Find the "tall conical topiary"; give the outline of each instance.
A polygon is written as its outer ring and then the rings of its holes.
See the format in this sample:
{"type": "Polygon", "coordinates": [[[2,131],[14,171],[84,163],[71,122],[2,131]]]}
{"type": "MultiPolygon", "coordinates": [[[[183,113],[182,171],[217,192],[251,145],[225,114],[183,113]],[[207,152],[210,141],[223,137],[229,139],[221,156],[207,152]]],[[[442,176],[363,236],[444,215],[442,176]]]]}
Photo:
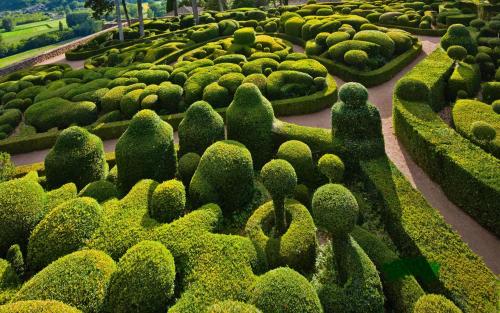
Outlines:
{"type": "Polygon", "coordinates": [[[227,134],[227,138],[231,140],[235,140],[243,144],[250,152],[252,156],[255,168],[259,169],[268,161],[273,157],[273,148],[272,131],[274,119],[274,112],[271,104],[261,93],[257,86],[251,83],[246,83],[239,86],[235,93],[233,100],[227,110],[226,114],[227,134]]]}
{"type": "Polygon", "coordinates": [[[57,139],[55,144],[45,159],[45,166],[47,185],[51,188],[56,188],[73,181],[79,190],[91,182],[104,179],[108,172],[108,165],[105,158],[105,154],[102,140],[98,137],[90,133],[86,129],[76,126],[72,126],[62,131],[57,139]]]}
{"type": "Polygon", "coordinates": [[[118,183],[122,191],[127,191],[141,179],[151,179],[161,182],[173,178],[176,172],[177,162],[177,157],[174,145],[173,130],[171,126],[165,122],[154,112],[150,110],[142,110],[135,115],[131,121],[129,127],[119,139],[116,146],[116,162],[118,170],[118,183]]]}
{"type": "Polygon", "coordinates": [[[212,108],[208,102],[202,101],[197,101],[190,106],[187,110],[184,118],[179,125],[178,131],[179,139],[180,154],[183,155],[187,153],[192,152],[202,155],[206,148],[215,142],[220,140],[224,140],[225,135],[224,122],[221,116],[212,108]]]}

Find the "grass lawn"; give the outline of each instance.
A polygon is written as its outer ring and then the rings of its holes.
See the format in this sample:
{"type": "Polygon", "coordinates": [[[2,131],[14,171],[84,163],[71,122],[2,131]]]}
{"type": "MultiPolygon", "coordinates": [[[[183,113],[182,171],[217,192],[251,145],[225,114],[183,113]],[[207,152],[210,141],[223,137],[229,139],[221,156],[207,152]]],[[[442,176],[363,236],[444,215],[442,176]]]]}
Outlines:
{"type": "Polygon", "coordinates": [[[0,33],[5,43],[8,44],[16,43],[23,39],[27,39],[31,37],[45,33],[54,31],[58,30],[59,26],[59,21],[62,21],[65,28],[67,28],[66,21],[64,17],[63,19],[53,20],[48,20],[26,24],[20,25],[15,27],[14,31],[9,32],[5,32],[5,29],[0,29],[0,33]]]}
{"type": "Polygon", "coordinates": [[[52,45],[46,46],[39,48],[30,50],[20,53],[8,57],[2,58],[0,58],[0,68],[2,68],[23,60],[37,55],[43,53],[60,46],[72,41],[79,39],[81,37],[75,37],[75,38],[65,41],[57,43],[52,45]]]}

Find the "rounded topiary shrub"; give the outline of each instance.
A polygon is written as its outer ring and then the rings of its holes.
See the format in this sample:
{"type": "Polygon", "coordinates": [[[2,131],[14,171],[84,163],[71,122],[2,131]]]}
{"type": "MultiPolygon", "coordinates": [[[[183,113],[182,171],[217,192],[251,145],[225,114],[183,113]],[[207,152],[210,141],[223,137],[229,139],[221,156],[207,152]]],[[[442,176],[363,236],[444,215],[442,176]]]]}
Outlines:
{"type": "Polygon", "coordinates": [[[205,101],[197,101],[190,106],[186,112],[185,116],[179,125],[178,129],[180,152],[181,155],[192,152],[202,155],[206,148],[215,142],[225,138],[224,122],[221,116],[205,101]]]}
{"type": "Polygon", "coordinates": [[[253,175],[254,177],[252,158],[250,152],[242,144],[235,141],[226,140],[216,142],[208,148],[202,156],[200,162],[190,183],[189,188],[190,200],[195,208],[207,203],[216,203],[220,204],[223,211],[227,215],[242,208],[249,203],[252,198],[254,189],[253,175]]]}
{"type": "Polygon", "coordinates": [[[108,170],[108,165],[105,158],[105,154],[102,140],[81,127],[73,126],[62,131],[53,147],[45,158],[45,169],[48,187],[55,188],[72,181],[79,189],[91,182],[103,179],[106,177],[108,170]]]}
{"type": "Polygon", "coordinates": [[[100,203],[110,199],[119,197],[119,192],[115,184],[106,180],[101,180],[90,183],[81,190],[79,194],[80,197],[88,197],[93,198],[100,203]]]}
{"type": "Polygon", "coordinates": [[[250,303],[254,305],[264,312],[283,313],[293,312],[312,313],[318,313],[323,312],[321,304],[315,291],[307,279],[292,269],[286,268],[279,268],[270,271],[259,277],[251,290],[250,303]]]}
{"type": "Polygon", "coordinates": [[[342,181],[345,169],[345,166],[341,159],[337,156],[332,154],[324,154],[318,161],[318,168],[320,172],[328,178],[331,183],[339,182],[342,181]]]}
{"type": "Polygon", "coordinates": [[[181,179],[184,184],[184,186],[189,186],[191,179],[195,172],[197,168],[201,158],[198,154],[191,152],[184,154],[179,160],[178,168],[178,172],[181,179]]]}
{"type": "Polygon", "coordinates": [[[350,65],[352,65],[359,68],[364,68],[368,61],[368,55],[365,51],[359,50],[348,50],[344,55],[344,62],[350,65]]]}
{"type": "Polygon", "coordinates": [[[116,269],[116,265],[112,258],[103,252],[96,250],[83,250],[74,252],[59,259],[49,265],[26,282],[13,298],[12,302],[27,300],[48,299],[60,301],[77,308],[84,312],[97,313],[102,312],[109,280],[116,269]]]}
{"type": "Polygon", "coordinates": [[[30,271],[35,272],[43,268],[60,257],[75,251],[84,246],[85,242],[89,239],[101,224],[103,213],[101,208],[97,201],[91,198],[83,197],[85,198],[77,198],[63,203],[50,211],[38,225],[34,229],[29,239],[27,257],[28,266],[30,271]]]}
{"type": "Polygon", "coordinates": [[[169,180],[158,185],[154,191],[149,208],[150,216],[161,222],[169,223],[181,216],[184,211],[186,203],[186,195],[185,188],[182,182],[178,180],[169,180]]]}
{"type": "Polygon", "coordinates": [[[9,303],[4,305],[0,305],[0,313],[64,313],[83,313],[80,310],[59,301],[49,300],[31,300],[27,301],[18,301],[13,303],[9,303]]]}
{"type": "Polygon", "coordinates": [[[269,160],[270,160],[273,154],[273,147],[272,130],[274,119],[274,112],[271,104],[261,93],[255,84],[246,83],[238,87],[233,100],[228,108],[226,113],[227,133],[227,138],[242,143],[251,153],[255,168],[259,168],[269,160]]]}
{"type": "Polygon", "coordinates": [[[138,312],[151,313],[167,311],[168,305],[174,294],[175,268],[174,258],[170,252],[164,245],[159,242],[153,241],[142,241],[129,249],[119,260],[117,271],[113,274],[109,286],[107,308],[110,312],[122,313],[131,312],[138,312]]]}
{"type": "Polygon", "coordinates": [[[11,180],[0,184],[0,254],[4,255],[8,248],[14,244],[19,244],[24,248],[31,232],[40,219],[46,202],[46,196],[44,190],[38,183],[36,174],[33,178],[31,175],[23,178],[11,180]]]}
{"type": "Polygon", "coordinates": [[[163,181],[174,177],[177,166],[177,158],[174,143],[172,127],[161,119],[155,112],[148,110],[142,110],[133,117],[128,128],[119,139],[116,146],[116,162],[118,170],[118,178],[119,186],[123,191],[127,191],[141,179],[152,179],[158,181],[163,181]]]}
{"type": "Polygon", "coordinates": [[[19,245],[15,244],[10,247],[7,251],[5,258],[12,266],[16,273],[19,277],[23,277],[25,273],[25,264],[23,254],[19,245]]]}
{"type": "Polygon", "coordinates": [[[296,140],[291,140],[281,144],[276,155],[276,158],[285,160],[289,162],[293,167],[297,175],[298,182],[303,183],[309,183],[312,179],[315,171],[312,154],[311,150],[308,145],[300,141],[296,140]]]}
{"type": "Polygon", "coordinates": [[[447,55],[451,58],[458,61],[463,60],[467,55],[467,51],[464,47],[457,45],[453,45],[447,48],[447,55]]]}
{"type": "Polygon", "coordinates": [[[445,35],[441,39],[441,45],[444,50],[447,50],[450,46],[457,45],[461,46],[465,48],[469,54],[475,55],[477,51],[477,45],[475,41],[472,37],[467,27],[461,24],[454,24],[449,26],[447,31],[445,35]]]}
{"type": "Polygon", "coordinates": [[[473,136],[479,140],[484,141],[489,141],[493,140],[496,136],[496,132],[495,128],[488,123],[483,121],[476,121],[471,124],[471,129],[473,136]]]}
{"type": "Polygon", "coordinates": [[[495,113],[500,114],[500,100],[495,100],[492,104],[492,108],[495,113]]]}
{"type": "Polygon", "coordinates": [[[221,302],[216,303],[209,307],[207,311],[209,313],[263,313],[259,310],[253,305],[237,301],[231,300],[226,300],[221,302]]]}
{"type": "Polygon", "coordinates": [[[445,297],[441,295],[432,294],[428,294],[420,297],[416,303],[413,312],[416,313],[462,313],[462,311],[452,302],[445,297]]]}
{"type": "Polygon", "coordinates": [[[235,44],[244,45],[251,45],[255,42],[256,38],[255,31],[252,27],[246,27],[238,29],[234,33],[234,42],[235,44]]]}

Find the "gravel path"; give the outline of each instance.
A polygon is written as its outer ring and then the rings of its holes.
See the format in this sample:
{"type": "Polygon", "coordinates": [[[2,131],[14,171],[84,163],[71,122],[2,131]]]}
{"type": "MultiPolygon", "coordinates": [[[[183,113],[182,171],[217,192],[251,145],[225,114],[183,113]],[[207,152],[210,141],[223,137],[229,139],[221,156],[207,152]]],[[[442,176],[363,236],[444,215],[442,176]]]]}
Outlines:
{"type": "MultiPolygon", "coordinates": [[[[468,215],[451,202],[447,198],[439,186],[413,161],[404,148],[398,141],[393,131],[392,120],[392,95],[395,84],[402,76],[435,49],[438,45],[440,39],[436,37],[419,36],[423,46],[423,53],[413,62],[391,80],[379,86],[369,88],[369,99],[379,110],[381,114],[386,153],[404,175],[424,196],[431,205],[439,210],[445,219],[460,235],[473,251],[482,257],[489,268],[496,274],[500,274],[500,240],[481,226],[468,215]]],[[[325,110],[311,114],[279,118],[285,121],[308,126],[327,128],[331,128],[330,109],[325,110]]],[[[30,153],[11,156],[16,165],[28,164],[43,161],[49,150],[42,150],[30,153]]],[[[83,68],[83,61],[72,62],[66,60],[64,55],[47,61],[49,63],[62,62],[67,63],[76,68],[83,68]]],[[[106,151],[114,151],[116,140],[109,140],[104,143],[106,151]]],[[[293,46],[296,53],[304,50],[298,46],[293,46]]],[[[341,79],[335,78],[339,87],[344,83],[341,79]]],[[[177,142],[177,133],[175,135],[177,142]]]]}

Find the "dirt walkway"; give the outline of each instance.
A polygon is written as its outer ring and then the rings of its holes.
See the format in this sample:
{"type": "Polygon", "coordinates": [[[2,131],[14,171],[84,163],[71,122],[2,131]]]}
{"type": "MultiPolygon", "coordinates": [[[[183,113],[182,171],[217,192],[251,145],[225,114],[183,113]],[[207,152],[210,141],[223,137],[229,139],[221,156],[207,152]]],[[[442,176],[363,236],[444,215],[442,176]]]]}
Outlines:
{"type": "Polygon", "coordinates": [[[52,64],[53,63],[64,63],[68,64],[74,69],[80,69],[84,67],[84,64],[85,60],[71,61],[67,60],[65,56],[65,54],[62,54],[60,55],[44,61],[36,65],[52,64]]]}
{"type": "MultiPolygon", "coordinates": [[[[423,53],[390,81],[378,86],[369,88],[369,100],[378,107],[381,114],[386,153],[404,175],[424,196],[431,205],[439,210],[446,220],[460,235],[473,251],[482,257],[489,268],[496,274],[500,274],[500,240],[486,230],[468,215],[448,200],[439,186],[430,179],[427,175],[411,158],[398,141],[393,132],[392,119],[392,95],[395,83],[408,71],[435,49],[439,43],[439,38],[420,36],[423,47],[423,53]]],[[[319,112],[307,115],[285,117],[280,119],[290,122],[309,126],[327,128],[331,128],[330,108],[319,112]]],[[[16,165],[28,164],[43,161],[48,150],[43,150],[26,154],[16,155],[12,157],[16,165]]],[[[63,56],[51,62],[67,62],[75,68],[82,68],[83,64],[67,61],[63,56]]],[[[114,151],[116,139],[104,142],[106,151],[114,151]]],[[[337,85],[341,86],[344,82],[336,77],[337,85]]],[[[301,51],[297,45],[295,51],[301,51]]]]}

